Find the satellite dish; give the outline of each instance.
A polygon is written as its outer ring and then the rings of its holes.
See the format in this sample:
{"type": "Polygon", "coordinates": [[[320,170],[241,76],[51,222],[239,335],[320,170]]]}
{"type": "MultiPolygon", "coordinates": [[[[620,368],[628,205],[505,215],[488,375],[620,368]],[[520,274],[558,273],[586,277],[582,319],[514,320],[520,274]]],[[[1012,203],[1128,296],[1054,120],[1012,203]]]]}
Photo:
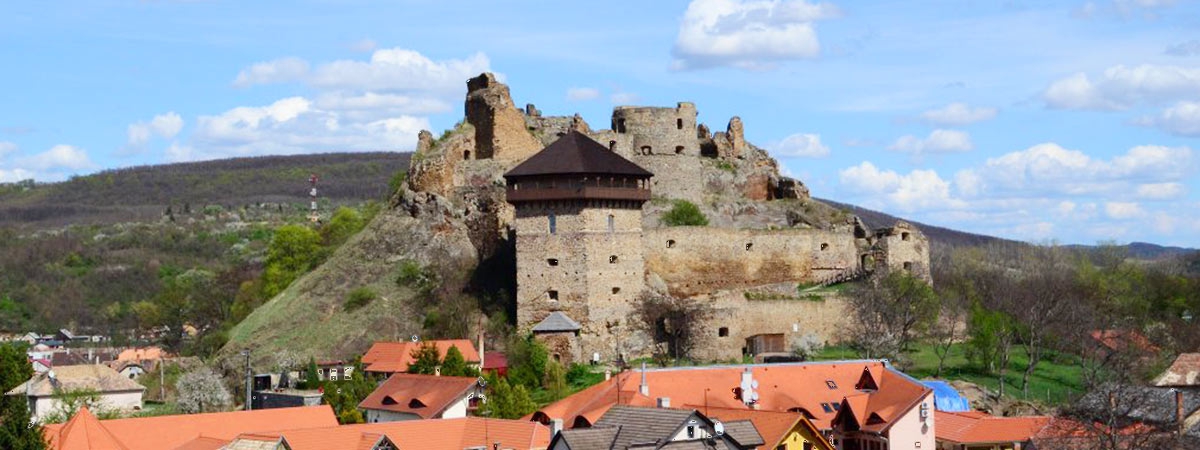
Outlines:
{"type": "Polygon", "coordinates": [[[56,375],[54,371],[53,370],[49,370],[47,373],[47,377],[51,379],[57,378],[56,377],[56,375]]]}
{"type": "Polygon", "coordinates": [[[750,398],[752,402],[757,402],[759,398],[759,396],[758,392],[752,392],[751,391],[750,398]]]}
{"type": "Polygon", "coordinates": [[[714,433],[718,436],[722,436],[725,432],[725,428],[722,422],[718,421],[715,421],[714,426],[714,433]]]}

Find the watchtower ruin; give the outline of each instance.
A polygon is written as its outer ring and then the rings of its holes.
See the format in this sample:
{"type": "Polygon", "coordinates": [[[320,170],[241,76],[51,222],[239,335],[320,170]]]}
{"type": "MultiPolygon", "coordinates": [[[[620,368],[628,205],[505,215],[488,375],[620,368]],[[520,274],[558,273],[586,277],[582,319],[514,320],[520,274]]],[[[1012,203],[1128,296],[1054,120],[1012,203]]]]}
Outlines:
{"type": "Polygon", "coordinates": [[[506,200],[515,207],[517,270],[517,324],[522,332],[532,331],[547,344],[553,357],[564,364],[580,360],[582,355],[599,355],[608,360],[622,353],[618,339],[629,330],[634,298],[644,289],[645,271],[642,241],[642,205],[651,198],[649,179],[654,175],[578,131],[570,131],[504,175],[506,182],[506,200]]]}

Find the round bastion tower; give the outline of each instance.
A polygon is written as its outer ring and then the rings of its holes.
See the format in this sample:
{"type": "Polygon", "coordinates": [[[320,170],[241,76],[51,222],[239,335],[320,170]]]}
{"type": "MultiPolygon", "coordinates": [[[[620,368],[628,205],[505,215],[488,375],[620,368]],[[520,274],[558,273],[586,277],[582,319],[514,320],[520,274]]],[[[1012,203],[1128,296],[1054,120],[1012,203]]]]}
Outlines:
{"type": "Polygon", "coordinates": [[[642,246],[641,207],[651,197],[649,179],[654,175],[576,130],[566,134],[505,174],[507,201],[515,206],[517,269],[517,323],[519,331],[532,333],[548,347],[552,358],[566,365],[573,362],[612,361],[636,344],[621,341],[622,337],[633,335],[630,320],[637,295],[643,290],[645,273],[642,246]]]}

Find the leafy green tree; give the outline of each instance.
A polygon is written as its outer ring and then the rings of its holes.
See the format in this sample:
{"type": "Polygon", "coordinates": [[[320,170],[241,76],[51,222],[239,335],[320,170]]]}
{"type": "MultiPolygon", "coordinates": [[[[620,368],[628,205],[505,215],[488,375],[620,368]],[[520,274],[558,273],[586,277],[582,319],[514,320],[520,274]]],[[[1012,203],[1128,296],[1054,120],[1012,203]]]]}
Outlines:
{"type": "Polygon", "coordinates": [[[456,376],[473,377],[479,375],[479,371],[467,364],[463,355],[456,346],[451,346],[448,350],[441,364],[441,374],[447,376],[456,376]]]}
{"type": "Polygon", "coordinates": [[[680,199],[673,201],[673,207],[662,215],[661,222],[668,226],[707,226],[709,222],[707,218],[699,208],[700,207],[689,201],[680,199]]]}
{"type": "Polygon", "coordinates": [[[1005,377],[1009,367],[1012,348],[1021,334],[1020,325],[1014,317],[1001,311],[991,311],[976,304],[972,309],[968,323],[967,358],[975,362],[986,371],[997,374],[999,378],[999,395],[1003,397],[1005,388],[1005,377]]]}
{"type": "Polygon", "coordinates": [[[323,250],[321,244],[322,240],[320,234],[305,225],[286,225],[277,229],[267,251],[266,265],[263,275],[263,292],[266,297],[273,297],[284,290],[290,283],[320,263],[323,250]]]}
{"type": "Polygon", "coordinates": [[[304,388],[309,389],[315,389],[321,386],[321,382],[319,374],[319,369],[314,359],[310,357],[310,360],[305,375],[304,388]]]}
{"type": "Polygon", "coordinates": [[[359,287],[349,292],[344,304],[344,308],[348,311],[356,310],[369,304],[375,300],[378,296],[373,290],[367,287],[359,287]]]}
{"type": "Polygon", "coordinates": [[[325,402],[333,408],[341,424],[360,423],[365,421],[357,406],[377,387],[375,379],[365,376],[361,362],[356,362],[354,370],[349,380],[327,381],[321,384],[324,391],[323,397],[325,402]]]}
{"type": "Polygon", "coordinates": [[[329,221],[321,230],[326,245],[336,247],[347,240],[362,229],[365,224],[363,217],[354,209],[344,206],[337,209],[332,216],[329,221]]]}
{"type": "Polygon", "coordinates": [[[405,184],[407,177],[407,171],[403,170],[399,170],[393,175],[389,181],[389,186],[388,197],[394,194],[405,184]]]}
{"type": "MultiPolygon", "coordinates": [[[[0,448],[15,450],[42,450],[47,447],[43,440],[42,427],[36,424],[32,426],[25,398],[21,396],[0,396],[0,448]]],[[[10,344],[0,344],[0,389],[6,392],[28,380],[33,372],[23,348],[10,344]]]]}
{"type": "Polygon", "coordinates": [[[565,397],[569,392],[569,388],[566,376],[566,370],[560,363],[553,361],[549,361],[546,367],[543,383],[543,387],[549,394],[552,401],[556,401],[565,397]]]}
{"type": "Polygon", "coordinates": [[[487,398],[481,408],[482,413],[491,417],[507,419],[517,419],[535,411],[537,407],[526,387],[520,384],[514,385],[510,384],[507,379],[491,376],[488,385],[488,393],[487,398]]]}
{"type": "Polygon", "coordinates": [[[539,342],[534,339],[531,334],[523,338],[515,337],[508,347],[507,357],[509,364],[509,378],[513,385],[520,385],[530,389],[536,389],[542,386],[549,358],[547,349],[539,342]]]}
{"type": "Polygon", "coordinates": [[[440,353],[435,345],[427,342],[416,348],[412,351],[411,355],[414,361],[409,366],[407,372],[414,374],[434,374],[441,363],[440,353]]]}

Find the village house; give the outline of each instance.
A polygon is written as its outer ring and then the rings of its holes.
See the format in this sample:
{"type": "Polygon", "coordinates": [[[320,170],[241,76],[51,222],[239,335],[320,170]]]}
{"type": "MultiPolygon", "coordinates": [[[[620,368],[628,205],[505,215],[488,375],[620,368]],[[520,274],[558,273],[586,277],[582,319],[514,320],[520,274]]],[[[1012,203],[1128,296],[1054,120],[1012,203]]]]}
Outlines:
{"type": "Polygon", "coordinates": [[[227,442],[244,433],[289,428],[307,428],[336,427],[338,422],[330,406],[323,406],[226,412],[103,420],[99,420],[85,406],[66,423],[45,425],[44,433],[51,450],[82,450],[105,449],[142,450],[199,449],[217,449],[227,442]],[[200,447],[195,445],[207,442],[217,441],[215,446],[200,447]]]}
{"type": "Polygon", "coordinates": [[[469,409],[476,407],[484,391],[478,379],[473,377],[460,377],[396,373],[381,384],[358,405],[365,413],[365,420],[370,423],[442,418],[455,418],[466,417],[469,409]]]}
{"type": "Polygon", "coordinates": [[[344,425],[338,426],[289,428],[284,431],[247,432],[231,439],[202,437],[195,440],[189,449],[225,449],[229,450],[256,449],[317,450],[386,450],[409,449],[432,450],[496,449],[505,450],[546,450],[551,438],[549,429],[543,425],[526,421],[465,417],[466,418],[344,425]]]}
{"type": "Polygon", "coordinates": [[[1200,353],[1183,353],[1178,356],[1167,369],[1154,380],[1153,385],[1159,387],[1164,387],[1195,391],[1200,391],[1200,353]]]}
{"type": "Polygon", "coordinates": [[[592,426],[609,409],[616,405],[655,406],[665,399],[668,403],[711,408],[799,412],[808,417],[821,432],[832,437],[831,442],[843,450],[890,450],[920,448],[935,449],[936,419],[933,414],[933,390],[905,374],[876,359],[847,361],[664,368],[627,371],[543,408],[527,418],[546,424],[561,420],[567,430],[592,426]]]}
{"type": "Polygon", "coordinates": [[[450,347],[456,347],[463,355],[464,359],[469,366],[479,368],[481,363],[480,356],[476,348],[469,339],[452,339],[450,340],[411,341],[401,342],[375,342],[362,358],[365,372],[380,375],[385,377],[395,373],[402,373],[407,371],[409,366],[414,360],[413,353],[423,345],[431,344],[436,347],[440,356],[444,358],[450,347]]]}
{"type": "Polygon", "coordinates": [[[833,450],[834,446],[827,440],[813,423],[801,413],[738,408],[710,407],[705,408],[701,405],[686,405],[686,407],[698,410],[711,419],[727,423],[745,420],[749,420],[760,434],[764,443],[760,448],[780,450],[833,450]]]}
{"type": "Polygon", "coordinates": [[[1046,416],[1000,417],[977,411],[961,412],[953,412],[935,411],[938,427],[936,437],[938,444],[938,450],[1021,450],[1028,449],[1034,436],[1049,424],[1053,417],[1046,416]]]}
{"type": "Polygon", "coordinates": [[[121,375],[107,366],[96,364],[86,365],[56,366],[44,373],[36,374],[29,380],[8,391],[6,395],[27,397],[31,419],[40,423],[49,415],[62,408],[62,401],[57,397],[63,393],[86,391],[94,392],[100,396],[96,406],[110,411],[127,412],[139,410],[143,407],[142,398],[145,387],[121,375]]]}
{"type": "Polygon", "coordinates": [[[593,426],[560,431],[556,434],[550,445],[551,450],[615,450],[677,448],[740,450],[756,449],[764,444],[763,438],[749,420],[725,422],[715,421],[695,410],[627,406],[617,405],[607,410],[593,426]]]}

